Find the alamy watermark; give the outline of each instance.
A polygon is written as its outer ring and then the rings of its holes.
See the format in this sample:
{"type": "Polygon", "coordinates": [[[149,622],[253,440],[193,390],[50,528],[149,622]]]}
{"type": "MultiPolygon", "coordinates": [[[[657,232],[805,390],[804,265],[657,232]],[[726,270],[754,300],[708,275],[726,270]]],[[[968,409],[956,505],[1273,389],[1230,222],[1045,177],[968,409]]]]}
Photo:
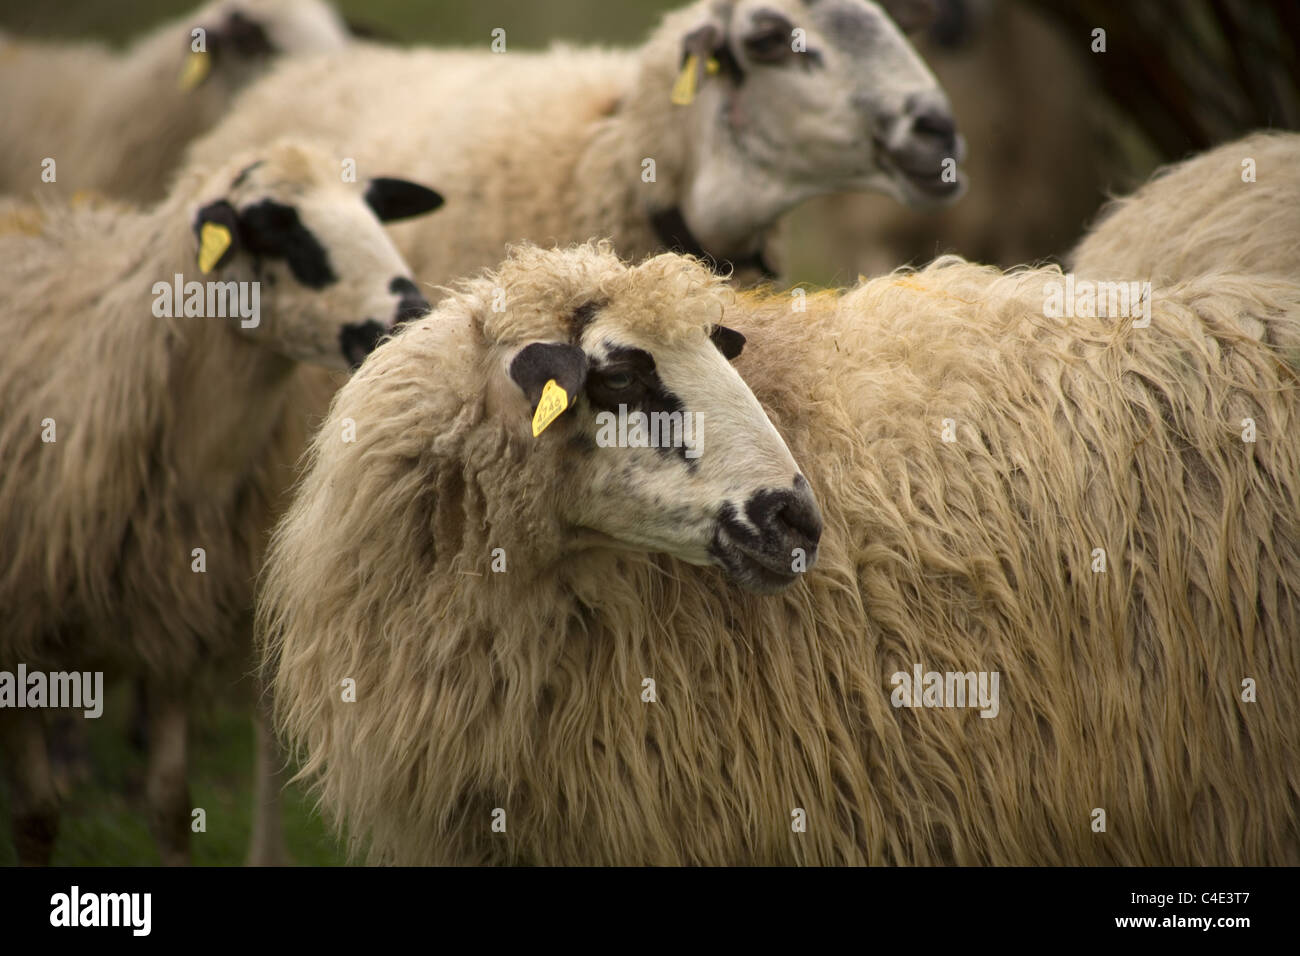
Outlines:
{"type": "Polygon", "coordinates": [[[601,411],[595,416],[598,427],[596,440],[599,447],[644,448],[685,448],[684,456],[691,459],[698,458],[702,452],[703,434],[702,414],[693,412],[654,412],[628,411],[627,404],[620,404],[617,414],[611,411],[601,411]]]}
{"type": "Polygon", "coordinates": [[[56,672],[28,671],[26,665],[20,663],[16,672],[0,671],[0,708],[64,708],[83,709],[85,718],[96,719],[103,714],[103,672],[56,672]]]}
{"type": "Polygon", "coordinates": [[[1139,328],[1149,326],[1151,317],[1151,282],[1119,282],[1079,279],[1072,273],[1066,273],[1062,281],[1057,280],[1045,283],[1043,315],[1052,318],[1086,318],[1103,317],[1136,319],[1133,326],[1139,328]]]}
{"type": "Polygon", "coordinates": [[[172,282],[160,281],[153,284],[151,291],[154,296],[152,310],[154,317],[239,317],[241,327],[247,329],[256,328],[260,322],[260,282],[228,281],[185,282],[182,274],[175,274],[172,282]]]}
{"type": "Polygon", "coordinates": [[[117,927],[130,928],[134,936],[148,936],[151,931],[151,910],[152,894],[148,892],[99,893],[82,892],[78,885],[72,885],[68,893],[56,893],[51,896],[50,925],[54,927],[117,927]]]}
{"type": "Polygon", "coordinates": [[[1000,710],[999,690],[1000,672],[924,672],[919,663],[914,666],[912,673],[897,671],[891,677],[891,702],[894,708],[929,708],[980,707],[979,716],[983,718],[995,718],[1000,710]]]}

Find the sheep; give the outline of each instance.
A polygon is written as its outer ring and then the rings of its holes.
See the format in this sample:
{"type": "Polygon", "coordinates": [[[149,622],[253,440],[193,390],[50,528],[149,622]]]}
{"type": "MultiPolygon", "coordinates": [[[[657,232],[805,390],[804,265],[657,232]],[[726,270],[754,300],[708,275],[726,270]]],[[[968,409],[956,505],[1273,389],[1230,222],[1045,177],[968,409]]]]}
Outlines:
{"type": "Polygon", "coordinates": [[[1300,133],[1263,131],[1252,134],[1162,170],[1132,196],[1111,202],[1070,257],[1074,270],[1082,275],[1161,282],[1216,272],[1267,273],[1300,278],[1300,133]]]}
{"type": "Polygon", "coordinates": [[[782,214],[812,196],[836,190],[878,190],[912,206],[955,201],[965,186],[958,165],[964,150],[942,89],[880,7],[865,0],[701,0],[671,14],[640,50],[615,51],[558,46],[544,53],[389,48],[362,43],[329,57],[283,64],[240,97],[226,120],[191,148],[196,157],[254,144],[281,129],[318,138],[364,169],[388,162],[439,184],[455,201],[447,211],[446,234],[414,224],[394,229],[395,243],[423,281],[437,286],[497,263],[510,242],[570,243],[608,236],[622,255],[636,259],[667,248],[699,254],[748,281],[773,271],[766,240],[782,214]]]}
{"type": "MultiPolygon", "coordinates": [[[[212,665],[250,647],[252,586],[266,535],[310,426],[298,413],[319,381],[299,374],[297,362],[311,362],[340,369],[356,364],[396,322],[428,309],[380,221],[430,211],[442,202],[437,192],[402,180],[379,178],[362,185],[342,183],[337,160],[315,147],[283,141],[216,166],[186,170],[168,200],[145,212],[106,205],[42,206],[36,227],[0,235],[0,327],[8,344],[0,364],[0,590],[0,671],[100,671],[144,681],[149,702],[150,750],[147,790],[151,821],[165,863],[184,861],[191,815],[185,785],[185,716],[212,665]]],[[[47,862],[58,820],[38,711],[0,710],[15,786],[13,825],[22,862],[47,862]]]]}
{"type": "Polygon", "coordinates": [[[0,34],[0,82],[5,108],[0,114],[0,139],[7,145],[0,157],[0,192],[69,196],[79,191],[95,191],[138,202],[161,200],[186,145],[218,122],[236,94],[279,55],[294,56],[338,50],[350,39],[336,12],[321,0],[219,0],[156,29],[119,53],[97,43],[36,41],[0,34]],[[196,52],[192,30],[204,29],[203,52],[196,52]]]}
{"type": "Polygon", "coordinates": [[[591,246],[564,251],[519,250],[383,345],[340,391],[312,446],[296,498],[274,533],[259,585],[257,630],[279,726],[354,853],[397,864],[1220,864],[1300,862],[1295,692],[1300,672],[1300,406],[1300,286],[1277,278],[1218,276],[1160,290],[1145,321],[1045,317],[1044,287],[1064,280],[1057,267],[1003,273],[955,259],[802,300],[746,295],[716,302],[701,264],[662,256],[632,269],[591,246]],[[601,447],[599,415],[621,400],[633,408],[668,407],[703,417],[703,448],[694,465],[662,450],[601,447]],[[983,709],[915,707],[928,699],[901,695],[916,671],[964,675],[983,709]],[[767,424],[775,426],[814,497],[801,503],[755,455],[784,463],[767,424]],[[541,380],[560,381],[568,409],[532,436],[541,380]],[[735,361],[768,420],[701,344],[706,322],[735,361]],[[663,344],[680,324],[694,325],[695,353],[663,344]],[[636,372],[608,361],[631,345],[649,354],[636,372]],[[1266,338],[1249,338],[1235,324],[1242,310],[1260,318],[1266,338]],[[544,349],[550,365],[514,374],[529,353],[544,349]],[[783,528],[753,509],[765,499],[782,507],[783,528]],[[346,419],[357,423],[356,444],[337,440],[346,419]]]}
{"type": "Polygon", "coordinates": [[[972,149],[966,167],[971,186],[959,203],[922,215],[873,194],[825,196],[804,205],[788,219],[792,272],[848,279],[885,274],[904,262],[924,263],[945,252],[1006,267],[1064,253],[1079,239],[1082,225],[1100,205],[1103,164],[1094,123],[1081,121],[1081,108],[1089,116],[1095,89],[1084,61],[1090,52],[1033,6],[1011,0],[939,0],[940,19],[915,45],[947,91],[972,149]],[[1027,148],[1026,130],[1034,130],[1033,148],[1027,148]]]}

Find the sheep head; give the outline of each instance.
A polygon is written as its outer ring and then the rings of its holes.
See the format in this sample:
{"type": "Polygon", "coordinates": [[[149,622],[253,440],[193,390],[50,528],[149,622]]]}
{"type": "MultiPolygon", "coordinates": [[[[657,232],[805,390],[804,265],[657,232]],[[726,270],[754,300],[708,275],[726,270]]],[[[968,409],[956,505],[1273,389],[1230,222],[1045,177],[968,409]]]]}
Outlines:
{"type": "Polygon", "coordinates": [[[355,367],[399,323],[425,313],[429,307],[412,280],[410,270],[384,231],[383,222],[429,212],[443,203],[435,191],[403,180],[379,178],[358,184],[342,182],[339,161],[316,149],[283,143],[237,158],[208,178],[191,212],[197,270],[216,287],[234,283],[230,292],[243,296],[244,288],[255,289],[256,317],[241,313],[232,326],[236,332],[289,358],[332,367],[355,367]]]}
{"type": "MultiPolygon", "coordinates": [[[[465,499],[482,501],[483,515],[451,522],[432,550],[486,561],[490,544],[529,558],[516,563],[539,569],[592,549],[667,554],[692,564],[719,566],[736,585],[767,593],[789,585],[815,561],[822,522],[817,505],[788,448],[751,391],[730,364],[744,338],[720,324],[727,299],[726,286],[696,261],[668,254],[628,267],[601,244],[565,250],[516,249],[499,271],[470,282],[379,350],[341,393],[334,414],[368,420],[376,469],[395,454],[394,470],[411,470],[411,434],[427,433],[432,441],[415,456],[434,456],[418,468],[420,489],[458,487],[471,475],[481,486],[465,499]],[[487,542],[457,542],[476,528],[486,528],[487,542]],[[403,397],[400,404],[387,405],[383,396],[403,397]]],[[[439,501],[434,512],[462,516],[472,507],[439,501]]],[[[349,452],[331,444],[328,453],[369,459],[368,447],[349,452]]],[[[429,526],[427,517],[393,522],[429,526]]],[[[349,500],[376,500],[359,489],[349,500]]]]}
{"type": "MultiPolygon", "coordinates": [[[[881,5],[865,0],[722,0],[695,5],[668,18],[651,48],[643,82],[674,103],[689,131],[682,212],[704,248],[726,255],[793,206],[814,195],[842,191],[882,191],[909,205],[945,204],[958,198],[965,186],[958,167],[964,153],[946,96],[928,68],[881,5]],[[665,59],[678,71],[671,89],[663,73],[665,59]]],[[[894,0],[902,17],[925,5],[917,0],[894,0]]]]}
{"type": "Polygon", "coordinates": [[[240,87],[262,73],[277,56],[328,52],[344,48],[350,41],[346,26],[330,5],[320,0],[219,0],[194,12],[186,18],[187,34],[183,39],[186,61],[178,80],[180,88],[185,92],[208,86],[240,87]]]}

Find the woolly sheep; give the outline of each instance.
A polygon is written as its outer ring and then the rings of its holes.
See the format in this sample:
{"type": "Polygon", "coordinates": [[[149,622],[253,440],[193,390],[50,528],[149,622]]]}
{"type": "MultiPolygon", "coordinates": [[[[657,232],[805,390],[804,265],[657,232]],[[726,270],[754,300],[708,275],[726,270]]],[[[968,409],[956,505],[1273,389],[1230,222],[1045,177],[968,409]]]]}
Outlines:
{"type": "Polygon", "coordinates": [[[963,151],[944,93],[899,31],[877,5],[863,0],[702,0],[670,15],[640,50],[615,51],[558,46],[545,53],[384,48],[360,43],[338,54],[310,61],[287,62],[241,97],[228,119],[192,148],[197,157],[256,143],[282,130],[318,138],[365,170],[383,162],[433,181],[455,199],[436,233],[415,224],[393,230],[396,243],[422,281],[440,285],[501,261],[506,244],[526,239],[548,245],[608,236],[622,255],[635,259],[666,249],[710,255],[722,269],[735,265],[746,278],[768,270],[763,247],[779,216],[814,195],[837,190],[880,190],[912,205],[955,200],[964,186],[956,165],[963,151]]]}
{"type": "Polygon", "coordinates": [[[1294,349],[1300,344],[1300,285],[1222,275],[1158,291],[1147,329],[1110,319],[1045,319],[1043,286],[1063,281],[1056,268],[1007,273],[946,258],[916,275],[876,278],[847,293],[810,297],[795,316],[787,296],[694,302],[673,289],[708,287],[698,264],[661,258],[634,269],[586,249],[520,253],[381,346],[340,391],[267,558],[257,612],[279,722],[330,812],[375,861],[405,863],[660,864],[888,863],[1033,864],[1300,863],[1294,690],[1300,680],[1300,425],[1294,349]],[[671,456],[592,446],[594,408],[609,405],[608,382],[591,378],[573,407],[533,439],[527,400],[506,374],[524,342],[577,342],[599,372],[602,351],[627,339],[647,347],[683,411],[704,417],[698,471],[671,456]],[[746,448],[766,430],[724,372],[646,346],[643,312],[664,323],[722,321],[749,340],[736,364],[814,490],[824,526],[806,573],[754,581],[742,553],[794,568],[792,541],[745,522],[723,483],[765,481],[746,448]],[[895,707],[893,699],[916,669],[986,676],[989,720],[969,708],[895,707]],[[1238,330],[1243,310],[1265,325],[1268,345],[1238,330]],[[781,593],[762,595],[728,585],[773,585],[801,577],[781,593]],[[357,420],[357,444],[337,441],[342,418],[357,420]],[[506,290],[507,313],[492,313],[494,287],[506,290]],[[711,537],[714,567],[694,567],[711,537]],[[354,681],[355,702],[340,700],[342,681],[354,681]],[[1243,417],[1259,430],[1243,442],[1243,417]]]}
{"type": "Polygon", "coordinates": [[[1300,133],[1257,132],[1162,170],[1131,197],[1112,202],[1072,254],[1072,266],[1080,275],[1135,280],[1170,281],[1214,272],[1269,273],[1300,279],[1300,133]]]}
{"type": "MultiPolygon", "coordinates": [[[[185,785],[185,714],[205,669],[249,644],[252,589],[265,533],[307,438],[299,394],[315,385],[295,371],[298,360],[343,368],[360,360],[395,323],[427,309],[379,220],[433,209],[442,199],[433,191],[400,180],[376,179],[364,187],[341,182],[337,160],[313,148],[281,142],[212,169],[187,171],[168,200],[146,213],[111,206],[41,207],[35,227],[0,235],[0,323],[7,345],[0,371],[0,579],[0,669],[103,671],[144,680],[151,706],[149,796],[153,825],[165,863],[184,860],[190,818],[185,785]],[[208,283],[197,282],[196,256],[208,283]]],[[[22,861],[47,860],[58,819],[36,711],[0,710],[16,785],[13,820],[22,861]]]]}
{"type": "Polygon", "coordinates": [[[0,192],[46,195],[91,190],[142,202],[162,199],[187,143],[217,123],[238,91],[266,69],[274,55],[292,56],[340,50],[350,40],[335,10],[320,0],[220,0],[158,28],[118,53],[100,44],[36,41],[0,34],[0,95],[5,107],[0,113],[0,192]],[[206,53],[194,53],[192,29],[204,29],[206,53]],[[46,159],[53,159],[54,182],[48,182],[46,159]]]}

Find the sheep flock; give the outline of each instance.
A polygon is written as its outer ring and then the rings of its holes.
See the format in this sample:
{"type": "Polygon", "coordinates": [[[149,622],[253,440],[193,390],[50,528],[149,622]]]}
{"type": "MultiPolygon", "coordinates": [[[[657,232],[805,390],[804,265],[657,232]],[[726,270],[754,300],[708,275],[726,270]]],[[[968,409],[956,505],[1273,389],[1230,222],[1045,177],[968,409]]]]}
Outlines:
{"type": "Polygon", "coordinates": [[[888,196],[896,223],[960,204],[969,190],[960,113],[910,39],[921,4],[900,0],[700,0],[671,10],[637,47],[467,48],[403,45],[356,35],[326,0],[216,0],[117,49],[0,33],[0,322],[0,742],[16,860],[50,863],[66,798],[56,755],[84,731],[58,713],[83,674],[135,688],[144,754],[142,810],[164,864],[189,863],[197,839],[189,782],[195,715],[241,675],[255,684],[252,863],[285,862],[279,796],[290,776],[306,786],[353,861],[411,865],[1300,865],[1300,133],[1262,129],[1175,162],[1077,227],[1078,242],[1008,270],[947,253],[818,290],[783,278],[792,249],[782,221],[802,206],[828,218],[847,193],[888,196]]]}

